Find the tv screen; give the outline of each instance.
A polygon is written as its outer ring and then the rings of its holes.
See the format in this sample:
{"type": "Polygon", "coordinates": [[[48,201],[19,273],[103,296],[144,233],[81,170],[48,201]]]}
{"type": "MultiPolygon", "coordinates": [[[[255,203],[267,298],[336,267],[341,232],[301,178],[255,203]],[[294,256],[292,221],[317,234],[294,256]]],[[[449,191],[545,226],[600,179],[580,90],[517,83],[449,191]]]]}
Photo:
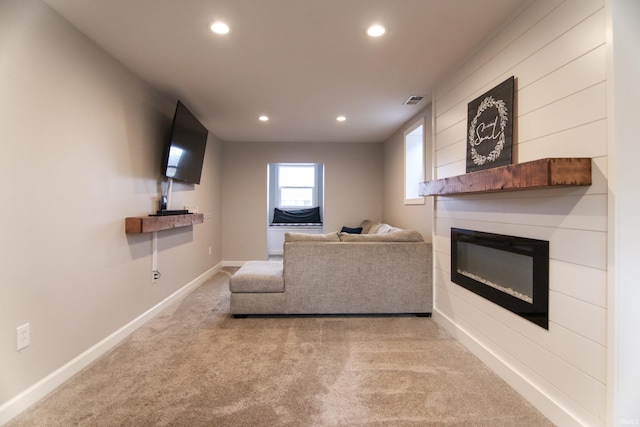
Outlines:
{"type": "Polygon", "coordinates": [[[170,137],[167,143],[163,154],[162,169],[163,174],[168,177],[189,183],[199,184],[203,165],[208,131],[194,115],[178,100],[173,121],[170,137]]]}

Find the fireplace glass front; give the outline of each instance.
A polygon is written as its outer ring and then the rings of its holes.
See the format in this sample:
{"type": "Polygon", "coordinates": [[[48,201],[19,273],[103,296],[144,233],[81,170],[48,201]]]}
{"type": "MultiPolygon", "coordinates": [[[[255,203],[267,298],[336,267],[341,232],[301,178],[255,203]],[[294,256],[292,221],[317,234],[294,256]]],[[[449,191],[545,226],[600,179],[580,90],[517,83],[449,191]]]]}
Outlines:
{"type": "Polygon", "coordinates": [[[452,281],[485,298],[543,327],[548,329],[548,264],[549,242],[540,240],[452,228],[451,233],[452,256],[451,261],[451,277],[452,281]]]}

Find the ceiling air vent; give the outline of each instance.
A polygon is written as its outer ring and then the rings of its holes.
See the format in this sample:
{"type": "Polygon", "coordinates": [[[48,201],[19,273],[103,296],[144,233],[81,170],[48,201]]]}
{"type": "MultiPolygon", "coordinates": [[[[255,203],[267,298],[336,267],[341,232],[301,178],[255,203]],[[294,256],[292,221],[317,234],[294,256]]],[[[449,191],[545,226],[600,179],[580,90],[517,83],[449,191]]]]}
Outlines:
{"type": "Polygon", "coordinates": [[[423,96],[419,96],[413,95],[415,96],[410,96],[407,100],[403,102],[403,105],[415,105],[422,101],[424,98],[423,96]]]}

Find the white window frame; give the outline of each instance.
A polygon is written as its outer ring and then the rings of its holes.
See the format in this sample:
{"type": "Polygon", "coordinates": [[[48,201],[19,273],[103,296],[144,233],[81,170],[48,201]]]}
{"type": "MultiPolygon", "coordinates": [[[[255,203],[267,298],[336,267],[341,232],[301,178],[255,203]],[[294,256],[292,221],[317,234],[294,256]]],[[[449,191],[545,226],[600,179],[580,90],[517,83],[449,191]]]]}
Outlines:
{"type": "Polygon", "coordinates": [[[275,184],[276,196],[275,201],[276,207],[284,209],[309,208],[319,206],[318,199],[318,175],[317,164],[303,163],[277,163],[275,170],[275,184]],[[282,187],[279,182],[279,167],[293,167],[308,167],[313,169],[314,183],[313,187],[309,187],[305,186],[301,187],[282,187]],[[310,206],[292,205],[286,205],[282,204],[281,189],[284,188],[312,188],[312,200],[310,206]]]}
{"type": "Polygon", "coordinates": [[[425,131],[426,127],[424,117],[406,129],[404,133],[404,205],[425,205],[425,197],[418,195],[420,185],[425,179],[425,131]],[[416,132],[421,128],[421,132],[416,132]]]}

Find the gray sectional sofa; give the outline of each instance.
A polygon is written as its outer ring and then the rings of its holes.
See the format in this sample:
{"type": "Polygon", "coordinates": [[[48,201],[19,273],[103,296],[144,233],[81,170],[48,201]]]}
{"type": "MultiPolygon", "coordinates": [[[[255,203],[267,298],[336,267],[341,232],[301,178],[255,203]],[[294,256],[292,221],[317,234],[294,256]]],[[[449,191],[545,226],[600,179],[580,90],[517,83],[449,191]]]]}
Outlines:
{"type": "Polygon", "coordinates": [[[285,237],[283,261],[248,261],[230,279],[231,300],[230,313],[239,316],[254,314],[331,314],[412,313],[426,315],[432,313],[432,248],[418,232],[398,229],[385,224],[374,224],[369,227],[366,221],[364,234],[336,233],[318,234],[287,233],[285,237]]]}

